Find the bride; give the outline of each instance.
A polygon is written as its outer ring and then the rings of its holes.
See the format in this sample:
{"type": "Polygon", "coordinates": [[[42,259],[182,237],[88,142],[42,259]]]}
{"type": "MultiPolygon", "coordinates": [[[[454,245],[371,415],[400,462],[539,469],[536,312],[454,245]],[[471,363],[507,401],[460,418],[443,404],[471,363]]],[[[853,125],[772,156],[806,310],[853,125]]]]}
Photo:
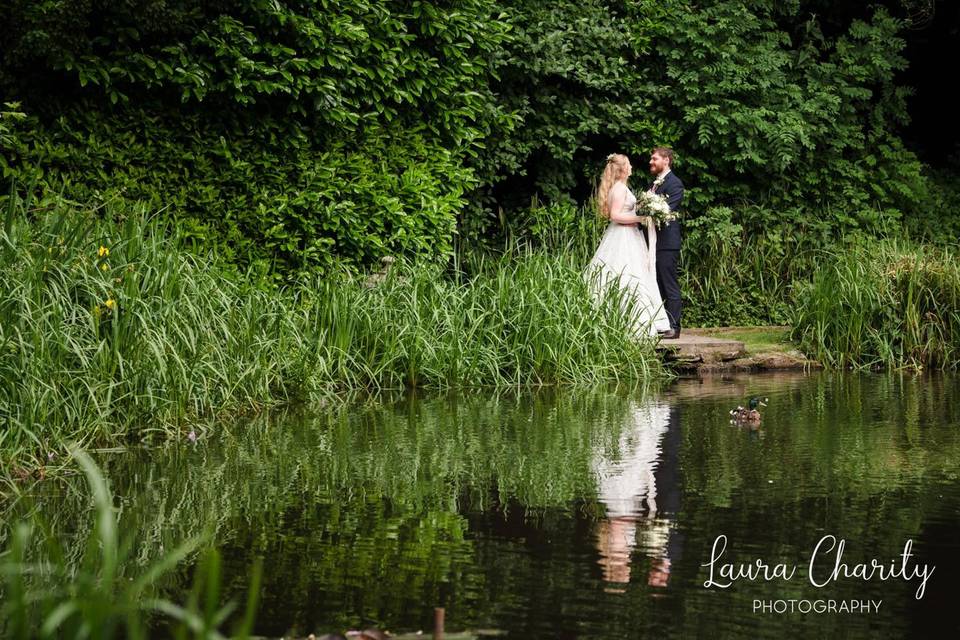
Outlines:
{"type": "Polygon", "coordinates": [[[624,310],[629,313],[631,326],[638,335],[656,336],[658,332],[671,330],[656,279],[656,227],[651,216],[636,216],[637,199],[625,183],[633,171],[629,159],[624,154],[609,154],[597,193],[597,204],[600,215],[611,220],[584,274],[589,280],[594,299],[599,301],[608,287],[616,284],[624,293],[624,310]],[[637,226],[644,225],[647,233],[647,241],[637,226]]]}

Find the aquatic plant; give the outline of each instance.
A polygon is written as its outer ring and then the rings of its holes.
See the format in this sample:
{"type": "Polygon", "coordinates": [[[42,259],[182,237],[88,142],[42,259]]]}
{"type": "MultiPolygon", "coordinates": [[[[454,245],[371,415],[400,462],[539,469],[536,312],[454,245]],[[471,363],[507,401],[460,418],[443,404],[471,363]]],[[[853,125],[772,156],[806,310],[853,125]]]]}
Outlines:
{"type": "Polygon", "coordinates": [[[65,441],[114,446],[155,436],[185,438],[199,418],[235,416],[285,402],[326,400],[341,391],[559,384],[589,385],[616,380],[664,379],[666,375],[650,341],[631,340],[614,291],[602,307],[592,305],[575,257],[530,249],[484,262],[468,274],[459,264],[421,264],[400,261],[381,281],[355,276],[312,276],[282,287],[233,270],[214,253],[200,255],[186,246],[177,224],[126,204],[108,202],[91,210],[54,198],[32,203],[13,192],[6,201],[0,232],[0,408],[0,452],[11,477],[38,478],[62,460],[65,441]]]}
{"type": "MultiPolygon", "coordinates": [[[[129,532],[124,535],[107,482],[91,458],[83,451],[75,450],[70,453],[83,470],[93,502],[92,518],[94,522],[85,544],[70,547],[62,543],[62,532],[49,529],[44,518],[35,513],[30,520],[21,522],[14,529],[9,548],[0,557],[0,635],[12,638],[147,638],[149,626],[167,624],[178,638],[223,638],[218,630],[235,610],[235,603],[220,604],[220,557],[215,549],[204,554],[194,575],[194,582],[185,604],[177,604],[159,595],[158,583],[163,577],[197,552],[204,536],[190,537],[143,568],[133,557],[137,539],[129,532]]],[[[244,638],[250,633],[258,597],[261,566],[256,562],[252,569],[246,612],[235,625],[234,636],[244,638]]]]}
{"type": "Polygon", "coordinates": [[[793,319],[792,337],[808,354],[834,367],[955,368],[960,364],[960,268],[953,250],[892,240],[857,246],[835,255],[813,274],[811,281],[800,289],[793,319]]]}

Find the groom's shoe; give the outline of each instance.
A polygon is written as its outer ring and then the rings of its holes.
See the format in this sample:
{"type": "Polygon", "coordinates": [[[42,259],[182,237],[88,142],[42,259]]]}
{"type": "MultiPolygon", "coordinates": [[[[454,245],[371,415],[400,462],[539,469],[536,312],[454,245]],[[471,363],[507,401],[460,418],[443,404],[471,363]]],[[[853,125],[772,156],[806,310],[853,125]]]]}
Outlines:
{"type": "Polygon", "coordinates": [[[666,331],[658,333],[662,339],[675,339],[679,338],[679,331],[677,330],[671,329],[666,331]]]}

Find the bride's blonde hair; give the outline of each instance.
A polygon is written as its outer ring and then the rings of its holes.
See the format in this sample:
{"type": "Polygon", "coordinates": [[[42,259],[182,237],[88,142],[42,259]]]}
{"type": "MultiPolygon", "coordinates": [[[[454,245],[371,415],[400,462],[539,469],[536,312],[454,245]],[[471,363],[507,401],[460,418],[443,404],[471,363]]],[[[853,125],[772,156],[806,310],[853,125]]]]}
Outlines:
{"type": "Polygon", "coordinates": [[[612,186],[619,180],[625,177],[626,171],[626,164],[628,159],[626,155],[617,153],[613,153],[607,156],[606,165],[602,174],[595,196],[595,201],[599,215],[604,218],[609,218],[610,213],[608,209],[609,193],[612,186]]]}

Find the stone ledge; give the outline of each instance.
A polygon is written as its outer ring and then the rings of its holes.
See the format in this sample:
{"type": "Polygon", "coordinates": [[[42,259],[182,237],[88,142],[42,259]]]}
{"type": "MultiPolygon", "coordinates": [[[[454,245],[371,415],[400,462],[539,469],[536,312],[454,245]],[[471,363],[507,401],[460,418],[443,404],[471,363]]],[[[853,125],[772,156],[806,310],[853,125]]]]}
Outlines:
{"type": "Polygon", "coordinates": [[[657,346],[657,350],[662,352],[665,360],[690,363],[712,363],[729,361],[745,356],[747,352],[744,343],[740,341],[697,334],[691,331],[683,330],[680,337],[674,340],[661,340],[657,346]]]}
{"type": "Polygon", "coordinates": [[[809,359],[788,342],[779,340],[762,340],[748,348],[743,340],[733,339],[744,335],[749,341],[757,333],[781,332],[785,334],[790,327],[771,327],[725,327],[684,329],[678,340],[661,340],[657,347],[665,362],[677,371],[701,373],[788,370],[807,370],[823,367],[819,362],[809,359]]]}

